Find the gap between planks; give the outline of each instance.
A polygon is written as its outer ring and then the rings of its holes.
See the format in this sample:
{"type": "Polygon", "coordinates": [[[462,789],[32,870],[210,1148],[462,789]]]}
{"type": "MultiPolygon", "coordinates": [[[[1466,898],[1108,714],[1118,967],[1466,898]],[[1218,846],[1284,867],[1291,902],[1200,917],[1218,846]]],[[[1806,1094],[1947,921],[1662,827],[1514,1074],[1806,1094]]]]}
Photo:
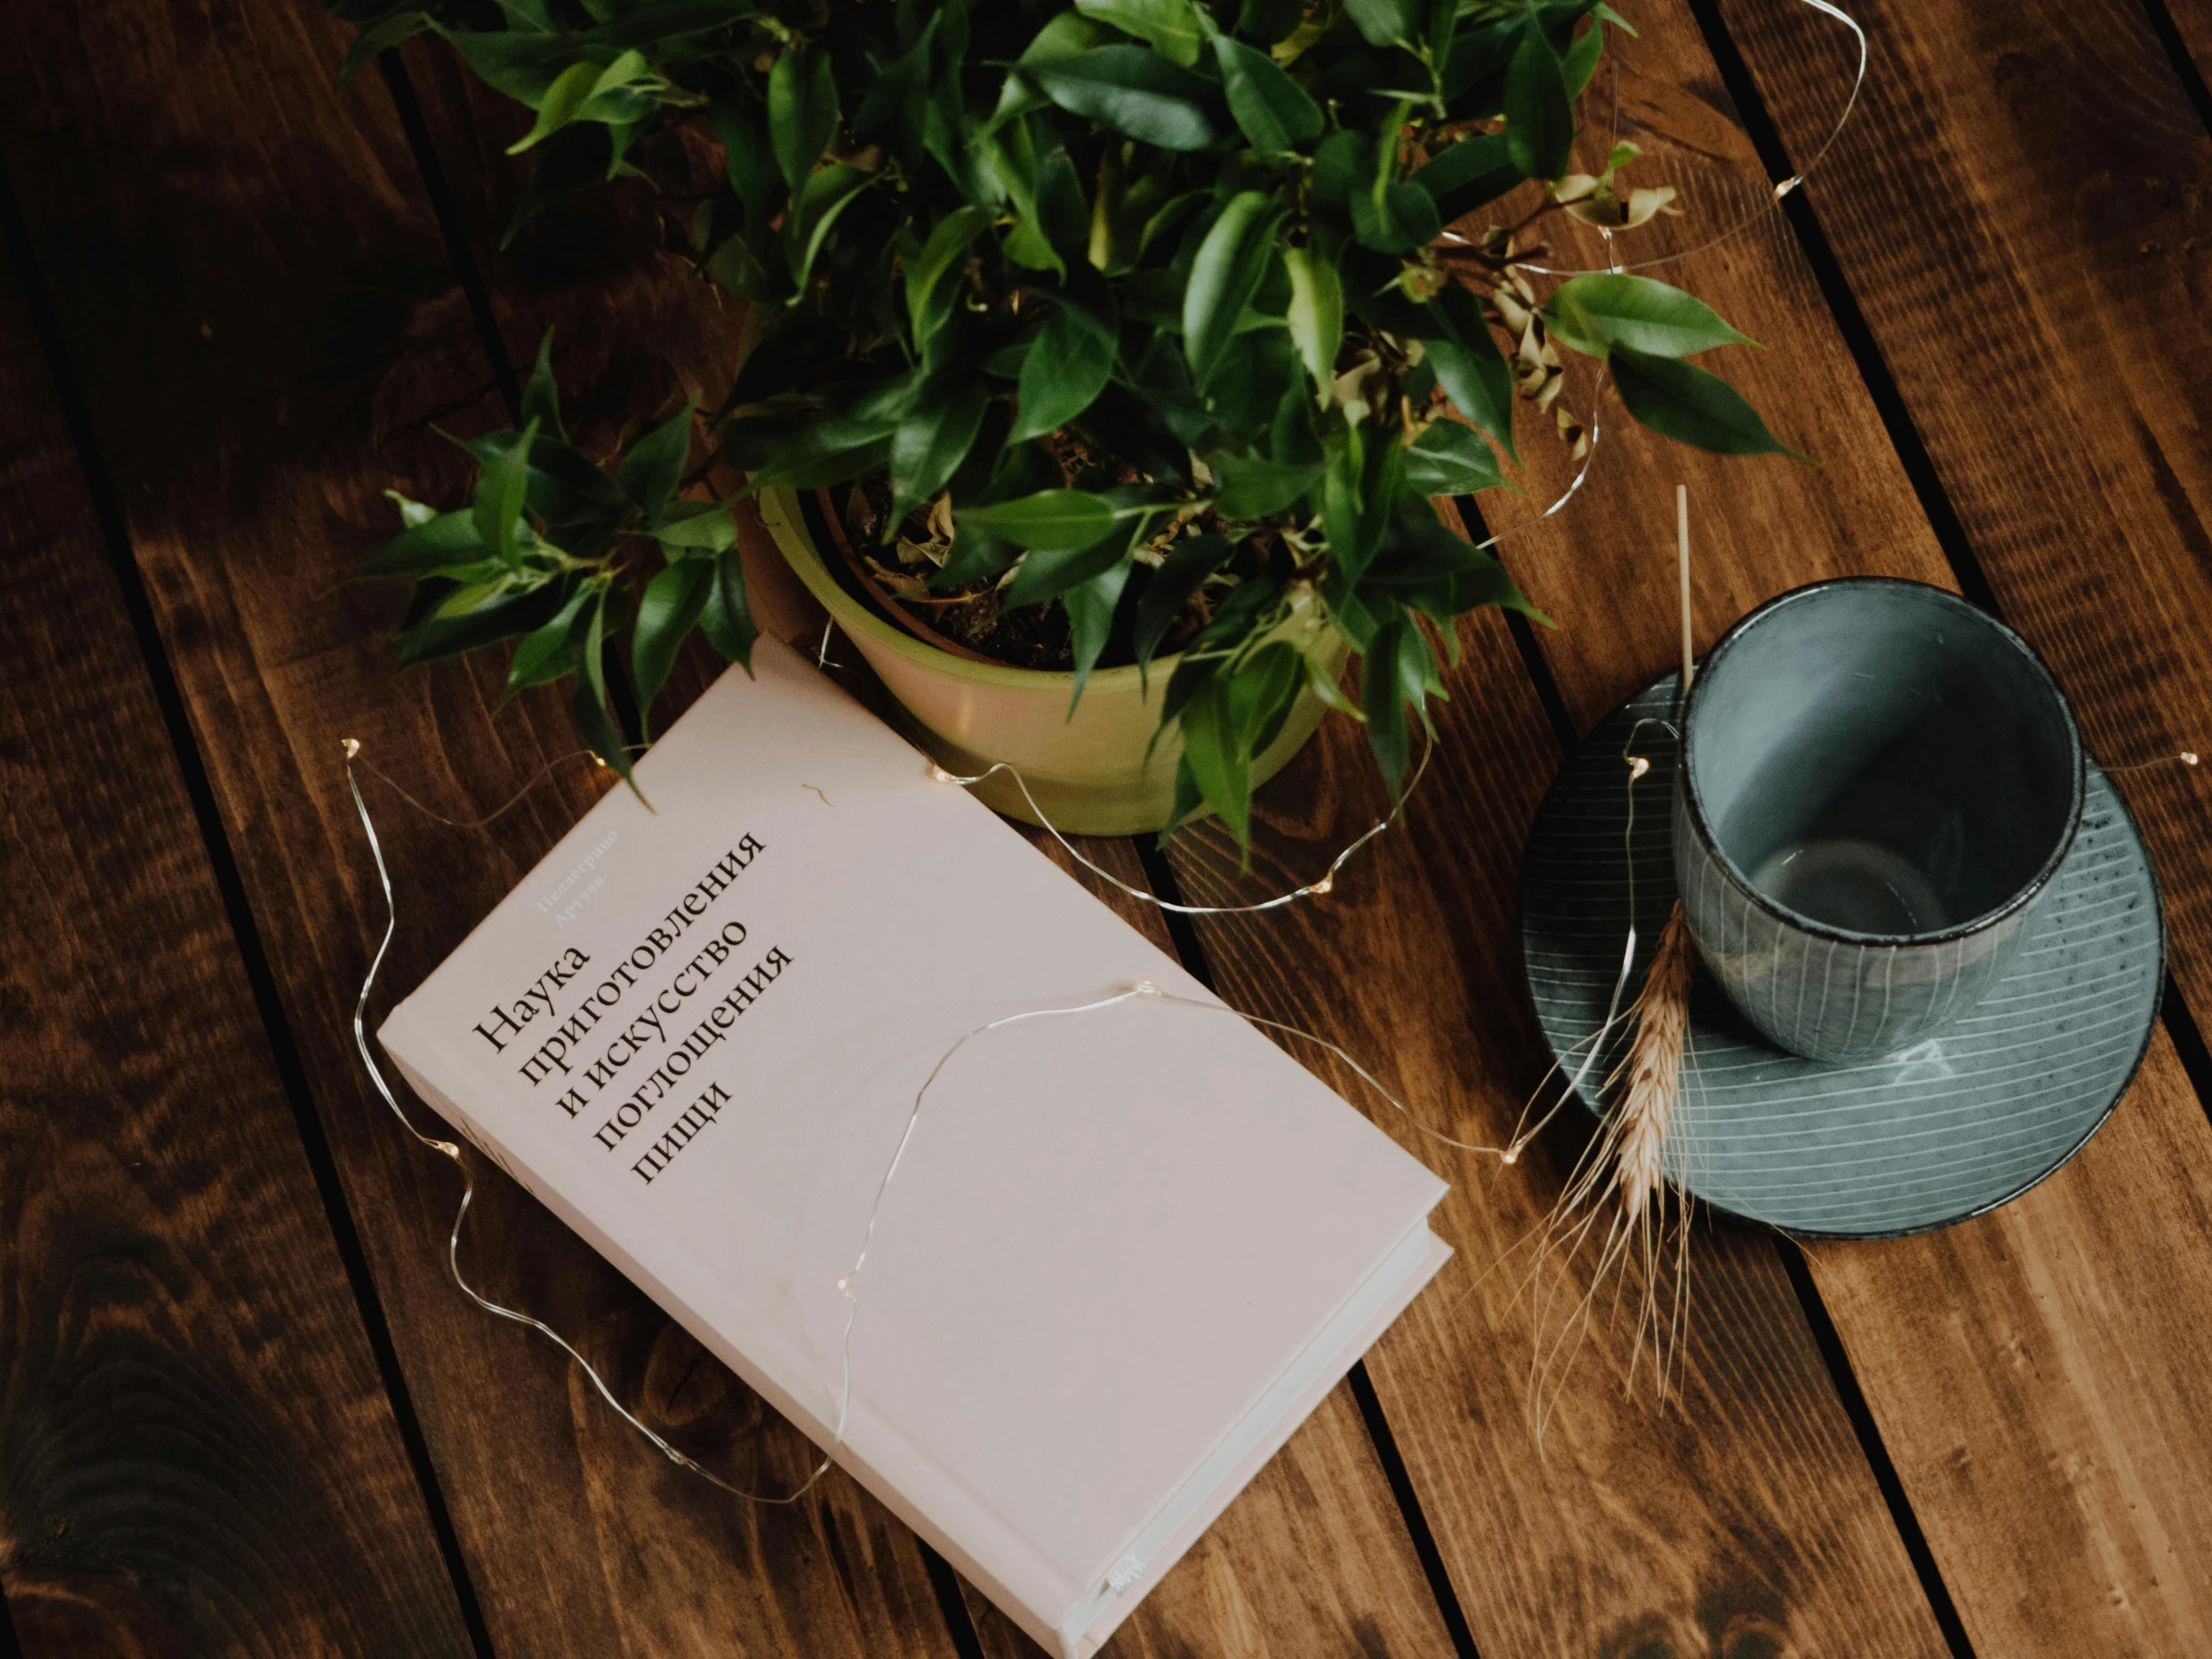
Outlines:
{"type": "MultiPolygon", "coordinates": [[[[237,950],[383,1389],[477,1659],[494,1659],[489,1631],[469,1575],[334,1161],[313,1104],[304,1065],[277,993],[276,979],[217,806],[210,777],[136,557],[112,478],[99,451],[89,411],[10,177],[0,168],[0,242],[33,321],[145,672],[179,768],[237,950]]],[[[21,1659],[15,1635],[0,1594],[0,1659],[21,1659]]]]}

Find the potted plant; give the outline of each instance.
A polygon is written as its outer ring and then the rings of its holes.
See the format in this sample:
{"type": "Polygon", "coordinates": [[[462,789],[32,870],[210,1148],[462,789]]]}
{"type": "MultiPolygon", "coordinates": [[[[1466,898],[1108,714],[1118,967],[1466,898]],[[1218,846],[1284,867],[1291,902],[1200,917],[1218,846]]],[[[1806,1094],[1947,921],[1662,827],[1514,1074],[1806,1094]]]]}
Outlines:
{"type": "Polygon", "coordinates": [[[424,30],[442,34],[488,84],[536,112],[516,150],[537,158],[523,217],[568,187],[653,173],[656,142],[712,147],[715,178],[685,224],[699,271],[748,301],[756,343],[710,417],[688,409],[603,466],[568,445],[543,350],[516,430],[470,441],[483,469],[470,507],[441,514],[403,500],[404,530],[367,568],[416,580],[400,636],[409,661],[513,639],[513,687],[575,675],[577,727],[609,764],[628,769],[609,703],[609,643],[625,633],[637,707],[647,710],[692,629],[742,663],[755,637],[730,511],[683,491],[696,428],[744,479],[781,547],[956,768],[1006,758],[1052,792],[1047,812],[1063,830],[1168,829],[1209,808],[1245,839],[1253,791],[1334,706],[1359,719],[1393,792],[1465,611],[1490,604],[1536,613],[1497,561],[1442,522],[1430,500],[1501,486],[1519,401],[1550,412],[1568,443],[1560,349],[1599,361],[1628,414],[1676,440],[1732,454],[1782,451],[1748,403],[1688,357],[1745,338],[1689,293],[1634,275],[1580,276],[1540,290],[1529,269],[1552,213],[1626,230],[1666,208],[1672,191],[1626,186],[1627,144],[1595,175],[1572,171],[1576,105],[1620,16],[1597,0],[335,0],[360,30],[352,61],[424,30]],[[1443,229],[1534,181],[1514,223],[1444,244],[1443,229]],[[1361,659],[1357,698],[1340,688],[1348,653],[1361,659]]]}

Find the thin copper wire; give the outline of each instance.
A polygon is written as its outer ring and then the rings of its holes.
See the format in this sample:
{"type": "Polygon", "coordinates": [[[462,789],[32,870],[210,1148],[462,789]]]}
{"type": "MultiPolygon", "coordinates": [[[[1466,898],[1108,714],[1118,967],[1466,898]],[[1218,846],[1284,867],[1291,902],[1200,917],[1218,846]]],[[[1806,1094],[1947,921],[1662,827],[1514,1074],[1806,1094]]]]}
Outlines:
{"type": "MultiPolygon", "coordinates": [[[[1529,264],[1520,268],[1535,274],[1559,277],[1640,272],[1666,267],[1695,257],[1735,238],[1779,210],[1782,200],[1805,183],[1840,138],[1861,97],[1870,62],[1870,46],[1864,29],[1855,18],[1829,0],[1798,0],[1803,4],[1843,24],[1851,33],[1857,45],[1857,62],[1850,90],[1834,124],[1809,161],[1793,175],[1774,184],[1768,197],[1743,217],[1713,237],[1690,248],[1648,260],[1622,264],[1616,258],[1606,266],[1582,269],[1558,269],[1529,264]]],[[[1611,234],[1605,231],[1605,241],[1610,254],[1611,234]]]]}
{"type": "Polygon", "coordinates": [[[1337,873],[1360,849],[1397,821],[1426,771],[1434,749],[1432,737],[1426,743],[1418,766],[1387,814],[1343,848],[1316,880],[1265,900],[1243,905],[1191,905],[1164,899],[1146,890],[1129,884],[1091,860],[1058,830],[1038,806],[1018,768],[1002,761],[973,776],[957,776],[936,763],[928,764],[928,775],[937,781],[972,788],[1002,772],[1011,777],[1038,823],[1079,864],[1126,895],[1172,913],[1187,915],[1224,915],[1257,913],[1283,907],[1305,897],[1326,895],[1332,891],[1337,873]]]}
{"type": "MultiPolygon", "coordinates": [[[[462,1192],[447,1239],[448,1268],[459,1290],[484,1312],[539,1333],[578,1367],[604,1401],[665,1457],[734,1496],[759,1505],[788,1505],[799,1501],[828,1471],[847,1429],[851,1399],[851,1339],[858,1312],[858,1281],[874,1242],[881,1211],[919,1123],[925,1097],[956,1054],[977,1036],[1024,1021],[1094,1012],[1140,998],[1228,1014],[1316,1045],[1339,1058],[1422,1135],[1463,1152],[1500,1154],[1502,1150],[1463,1142],[1421,1123],[1404,1103],[1341,1045],[1301,1027],[1240,1011],[1223,1003],[1180,996],[1145,978],[1118,992],[1085,1003],[1025,1010],[980,1024],[958,1037],[938,1058],[914,1095],[903,1129],[878,1185],[851,1268],[835,1284],[848,1306],[840,1335],[837,1410],[830,1445],[805,1481],[788,1494],[769,1495],[740,1488],[676,1447],[622,1404],[600,1372],[570,1343],[541,1320],[488,1299],[469,1283],[458,1262],[459,1239],[475,1195],[475,1178],[456,1143],[423,1132],[400,1104],[368,1044],[366,1008],[396,930],[396,901],[388,866],[355,773],[356,763],[384,782],[407,803],[439,823],[460,828],[480,828],[513,806],[513,800],[474,824],[463,824],[430,811],[366,762],[357,762],[360,744],[348,738],[343,741],[347,787],[366,837],[386,911],[384,927],[356,997],[351,1026],[356,1048],[376,1092],[414,1141],[450,1161],[461,1174],[462,1192]]],[[[1387,825],[1386,819],[1340,856],[1331,874],[1356,847],[1387,825]]],[[[543,767],[532,783],[540,780],[569,755],[543,767]]],[[[1326,878],[1303,892],[1326,890],[1326,878]]]]}
{"type": "MultiPolygon", "coordinates": [[[[609,1406],[669,1459],[739,1498],[769,1506],[795,1503],[823,1476],[831,1463],[828,1453],[797,1489],[785,1496],[762,1495],[736,1486],[673,1445],[624,1406],[596,1368],[562,1336],[538,1319],[490,1300],[469,1283],[457,1262],[461,1232],[475,1195],[475,1178],[456,1143],[430,1135],[416,1126],[395,1096],[369,1047],[365,1023],[367,1004],[396,929],[396,908],[392,883],[379,839],[358,785],[353,766],[360,747],[356,740],[343,740],[347,785],[369,846],[386,912],[385,924],[356,999],[352,1020],[354,1042],[375,1090],[409,1135],[425,1148],[451,1161],[462,1177],[462,1192],[448,1238],[448,1263],[451,1276],[463,1294],[485,1312],[537,1332],[570,1358],[609,1406]]],[[[849,1403],[849,1319],[847,1315],[843,1401],[849,1403]]],[[[837,1441],[841,1441],[844,1411],[840,1404],[837,1441]]]]}

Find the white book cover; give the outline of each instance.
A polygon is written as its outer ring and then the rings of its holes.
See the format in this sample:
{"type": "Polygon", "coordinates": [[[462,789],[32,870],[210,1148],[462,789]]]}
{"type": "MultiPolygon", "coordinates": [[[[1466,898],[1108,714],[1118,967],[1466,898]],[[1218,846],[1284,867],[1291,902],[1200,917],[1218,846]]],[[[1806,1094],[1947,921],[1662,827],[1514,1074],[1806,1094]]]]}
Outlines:
{"type": "Polygon", "coordinates": [[[964,1033],[1014,1012],[1095,1001],[1147,979],[1179,998],[1215,1001],[1200,984],[789,648],[763,637],[754,670],[725,674],[638,764],[644,797],[615,789],[384,1022],[379,1037],[412,1086],[824,1447],[834,1438],[850,1309],[849,1411],[834,1456],[1051,1651],[1088,1655],[1363,1353],[1449,1254],[1427,1231],[1441,1181],[1255,1028],[1216,1008],[1150,997],[994,1029],[962,1045],[928,1090],[895,1179],[875,1212],[884,1173],[930,1071],[964,1033]],[[875,1230],[852,1303],[840,1290],[874,1210],[875,1230]]]}

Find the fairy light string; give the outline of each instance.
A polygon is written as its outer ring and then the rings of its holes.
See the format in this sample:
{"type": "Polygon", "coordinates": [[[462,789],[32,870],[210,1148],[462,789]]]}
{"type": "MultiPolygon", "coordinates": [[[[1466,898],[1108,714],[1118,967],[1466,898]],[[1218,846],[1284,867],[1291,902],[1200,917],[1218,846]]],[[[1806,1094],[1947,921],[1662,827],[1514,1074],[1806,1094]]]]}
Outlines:
{"type": "Polygon", "coordinates": [[[1366,845],[1397,822],[1426,771],[1435,746],[1432,737],[1426,741],[1418,766],[1386,814],[1340,850],[1316,880],[1258,902],[1230,905],[1193,905],[1169,900],[1127,882],[1096,863],[1062,833],[1039,807],[1019,769],[1006,762],[995,763],[979,774],[957,776],[933,761],[927,768],[927,775],[936,782],[972,789],[1001,773],[1009,775],[1038,823],[1079,865],[1127,896],[1170,913],[1193,916],[1251,914],[1277,909],[1310,897],[1326,896],[1334,890],[1337,873],[1366,845]]]}
{"type": "MultiPolygon", "coordinates": [[[[1534,274],[1558,277],[1641,272],[1664,268],[1704,254],[1734,239],[1780,210],[1783,200],[1802,187],[1840,139],[1860,100],[1870,66],[1870,48],[1866,32],[1857,19],[1830,0],[1797,0],[1801,4],[1837,22],[1850,32],[1856,49],[1856,60],[1850,88],[1832,127],[1803,167],[1784,179],[1774,182],[1762,202],[1722,231],[1692,247],[1642,261],[1622,263],[1614,256],[1607,265],[1589,268],[1555,268],[1530,264],[1521,268],[1534,274]]],[[[1611,256],[1613,238],[1609,229],[1600,227],[1605,247],[1611,256]]]]}
{"type": "MultiPolygon", "coordinates": [[[[834,1285],[847,1307],[840,1335],[836,1416],[830,1444],[804,1480],[787,1494],[769,1494],[740,1487],[681,1450],[630,1410],[584,1355],[544,1321],[488,1298],[470,1283],[459,1262],[460,1237],[476,1195],[475,1176],[456,1142],[426,1132],[409,1116],[380,1067],[367,1037],[367,1006],[397,930],[397,908],[390,871],[355,770],[358,765],[422,815],[453,829],[482,830],[520,804],[537,784],[566,763],[589,755],[601,769],[606,763],[584,749],[549,760],[505,802],[480,818],[460,821],[437,813],[360,757],[358,740],[342,739],[347,788],[364,832],[385,910],[384,924],[355,1000],[351,1026],[356,1048],[374,1090],[411,1138],[458,1170],[463,1187],[447,1237],[447,1267],[458,1290],[485,1313],[536,1333],[563,1353],[616,1414],[670,1461],[749,1504],[784,1507],[798,1502],[828,1473],[847,1429],[851,1396],[851,1339],[859,1308],[859,1288],[885,1202],[921,1122],[925,1099],[953,1059],[973,1040],[1020,1022],[1081,1016],[1141,999],[1230,1015],[1318,1047],[1336,1057],[1423,1137],[1464,1154],[1495,1157],[1511,1166],[1580,1085],[1617,1020],[1619,1003],[1633,968],[1636,935],[1632,925],[1606,1020],[1589,1040],[1591,1050],[1557,1103],[1530,1125],[1526,1110],[1505,1147],[1466,1142],[1427,1125],[1340,1044],[1297,1026],[1167,991],[1149,978],[1085,1003],[1021,1010],[963,1032],[939,1057],[919,1086],[876,1190],[852,1266],[834,1285]]],[[[971,789],[1002,772],[1009,774],[1039,823],[1077,862],[1126,896],[1173,913],[1196,916],[1261,913],[1330,893],[1344,864],[1399,818],[1430,763],[1432,739],[1411,779],[1385,815],[1337,853],[1319,878],[1265,900],[1241,905],[1192,905],[1171,901],[1124,881],[1089,858],[1049,822],[1017,768],[1000,762],[970,777],[931,764],[932,779],[971,789]]],[[[1530,273],[1558,277],[1651,270],[1679,263],[1728,242],[1768,216],[1814,171],[1840,137],[1860,98],[1869,64],[1868,37],[1855,19],[1829,0],[1799,0],[1849,29],[1857,45],[1857,62],[1849,93],[1834,125],[1803,168],[1775,185],[1764,203],[1715,236],[1688,249],[1640,262],[1622,263],[1609,230],[1600,228],[1609,263],[1583,271],[1526,265],[1530,273]]],[[[1545,509],[1474,544],[1484,550],[1559,513],[1585,484],[1603,434],[1598,409],[1606,384],[1601,370],[1583,457],[1563,491],[1545,509]]],[[[1624,753],[1632,831],[1635,784],[1650,771],[1649,759],[1624,753]]],[[[2199,757],[2187,751],[2113,773],[2176,761],[2193,769],[2199,757]]],[[[816,660],[826,670],[830,630],[826,626],[816,660]]],[[[1619,116],[1616,80],[1614,126],[1619,116]]]]}
{"type": "MultiPolygon", "coordinates": [[[[385,911],[383,927],[356,996],[351,1020],[355,1046],[375,1092],[415,1143],[452,1164],[461,1176],[462,1190],[446,1240],[449,1275],[463,1295],[489,1315],[533,1331],[560,1350],[610,1408],[671,1462],[750,1504],[784,1506],[798,1502],[827,1474],[846,1436],[852,1395],[851,1342],[859,1310],[860,1279],[874,1248],[882,1210],[922,1120],[924,1101],[956,1056],[973,1040],[1015,1024],[1084,1015],[1142,1000],[1232,1016],[1315,1046],[1336,1057],[1422,1136],[1464,1153],[1496,1155],[1511,1164],[1518,1149],[1483,1146],[1455,1138],[1420,1121],[1406,1104],[1343,1046],[1305,1028],[1235,1009],[1223,1002],[1183,996],[1145,978],[1085,1003],[1024,1009],[980,1024],[961,1034],[940,1054],[915,1092],[902,1131],[877,1184],[851,1267],[834,1282],[847,1307],[839,1336],[835,1418],[830,1443],[803,1482],[786,1494],[768,1494],[738,1486],[674,1445],[624,1404],[595,1365],[543,1320],[489,1298],[470,1283],[458,1259],[462,1232],[476,1195],[476,1179],[458,1143],[422,1130],[403,1106],[378,1062],[367,1028],[367,1008],[398,926],[395,890],[379,834],[362,793],[358,773],[365,770],[417,811],[448,827],[480,830],[518,804],[530,788],[577,754],[558,757],[539,770],[517,795],[478,820],[459,820],[435,812],[363,759],[357,739],[342,739],[346,786],[364,833],[385,911]]],[[[1327,889],[1344,859],[1393,821],[1405,798],[1401,796],[1390,817],[1379,823],[1342,852],[1323,878],[1295,892],[1246,909],[1268,909],[1327,889]]],[[[1228,907],[1169,906],[1190,913],[1228,913],[1228,907]]],[[[944,782],[971,785],[989,774],[963,780],[932,766],[944,782]]],[[[1114,879],[1069,845],[1086,867],[1114,879]]]]}

